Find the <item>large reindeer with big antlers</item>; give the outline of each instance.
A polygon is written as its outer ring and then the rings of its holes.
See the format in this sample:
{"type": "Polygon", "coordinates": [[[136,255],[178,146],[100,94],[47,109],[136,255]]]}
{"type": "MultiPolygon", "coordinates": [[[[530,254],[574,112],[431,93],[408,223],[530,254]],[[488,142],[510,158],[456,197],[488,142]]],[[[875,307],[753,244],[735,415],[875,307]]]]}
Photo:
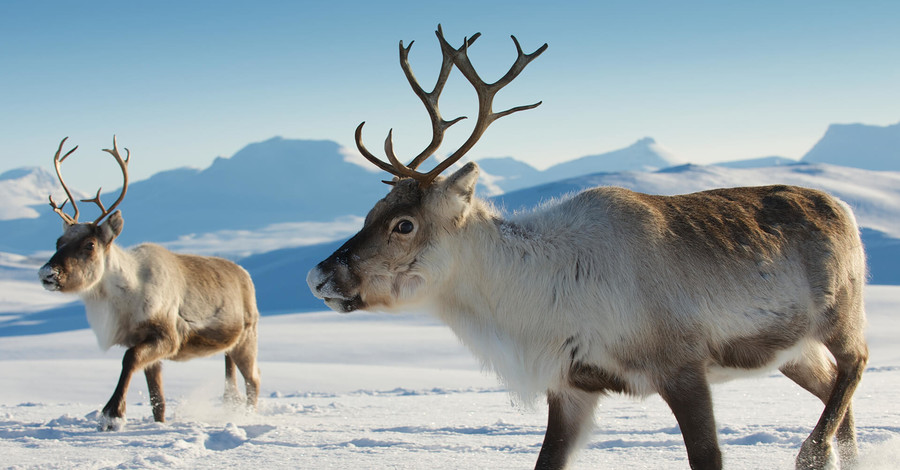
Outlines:
{"type": "Polygon", "coordinates": [[[181,361],[225,351],[225,403],[237,407],[243,400],[237,386],[235,368],[242,374],[246,387],[246,406],[256,408],[259,391],[259,373],[257,365],[257,332],[258,314],[253,283],[248,273],[236,264],[220,258],[177,254],[153,244],[142,244],[125,251],[113,242],[123,229],[122,211],[112,211],[122,202],[128,187],[128,167],[130,152],[121,158],[114,136],[113,149],[103,149],[114,157],[122,172],[124,181],[120,195],[107,210],[100,200],[100,189],[94,198],[81,200],[98,205],[102,213],[94,222],[78,223],[79,211],[60,171],[60,165],[77,147],[60,156],[67,138],[62,140],[54,158],[54,166],[68,199],[59,206],[50,196],[50,205],[64,220],[64,233],[57,241],[56,252],[39,271],[39,277],[47,290],[78,294],[84,302],[88,321],[102,349],[107,350],[114,344],[126,347],[117,388],[102,411],[100,430],[119,430],[125,423],[126,397],[132,375],[143,369],[147,381],[153,416],[157,422],[165,422],[165,401],[163,392],[161,359],[181,361]],[[75,214],[71,216],[62,210],[69,200],[72,204],[75,214]]]}
{"type": "Polygon", "coordinates": [[[526,55],[513,37],[519,55],[510,69],[497,83],[485,83],[475,71],[466,52],[478,35],[466,40],[459,49],[450,46],[437,28],[444,61],[434,90],[426,93],[415,79],[408,63],[409,48],[400,43],[400,63],[412,88],[428,110],[434,131],[431,144],[406,166],[394,154],[390,133],[384,145],[389,162],[380,161],[362,145],[360,124],[356,132],[357,147],[370,162],[395,176],[390,192],[372,208],[359,232],[307,274],[309,289],[335,311],[425,309],[433,311],[515,394],[527,398],[546,393],[549,406],[548,424],[536,469],[563,468],[591,428],[593,412],[600,396],[613,392],[644,396],[657,392],[670,407],[680,427],[692,469],[719,469],[722,465],[709,384],[774,367],[824,402],[824,411],[798,453],[796,468],[820,469],[836,460],[832,442],[836,435],[840,459],[846,463],[857,455],[851,398],[867,362],[863,302],[865,257],[854,217],[846,204],[820,191],[790,186],[741,187],[674,196],[647,195],[615,187],[599,187],[506,219],[474,194],[479,167],[469,162],[447,178],[438,175],[460,159],[494,120],[541,103],[493,112],[492,98],[548,46],[526,55]],[[427,174],[415,169],[439,147],[446,129],[460,120],[444,121],[438,109],[438,97],[454,66],[476,89],[480,109],[471,135],[459,149],[427,174]]]}

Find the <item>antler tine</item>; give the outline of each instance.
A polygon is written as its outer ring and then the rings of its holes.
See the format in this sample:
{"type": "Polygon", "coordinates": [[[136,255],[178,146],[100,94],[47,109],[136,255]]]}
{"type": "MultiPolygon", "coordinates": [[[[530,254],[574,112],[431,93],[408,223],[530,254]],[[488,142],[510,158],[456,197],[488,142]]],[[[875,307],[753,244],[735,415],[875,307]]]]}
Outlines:
{"type": "Polygon", "coordinates": [[[126,148],[126,157],[122,158],[118,150],[116,137],[114,134],[113,141],[113,149],[103,149],[103,151],[108,153],[114,157],[122,172],[123,176],[123,184],[121,193],[114,203],[106,210],[100,200],[100,192],[102,188],[98,190],[96,196],[92,199],[81,200],[84,202],[93,202],[98,205],[101,210],[101,214],[93,223],[95,225],[112,212],[122,201],[127,191],[129,179],[127,167],[130,160],[130,150],[126,148]]]}
{"type": "Polygon", "coordinates": [[[394,154],[392,142],[392,128],[389,132],[384,144],[384,150],[397,176],[418,179],[421,175],[421,173],[414,171],[415,170],[401,163],[394,154]]]}
{"type": "Polygon", "coordinates": [[[439,27],[437,34],[443,51],[447,51],[452,54],[454,64],[474,87],[478,96],[479,106],[478,117],[472,133],[462,146],[419,180],[422,185],[428,185],[441,173],[456,162],[471,149],[492,122],[500,118],[516,112],[534,108],[541,105],[541,101],[530,105],[519,106],[497,113],[493,112],[492,106],[494,97],[498,91],[507,85],[520,74],[529,63],[545,51],[549,47],[546,43],[534,52],[530,54],[525,54],[516,38],[511,36],[517,50],[517,58],[507,73],[497,81],[491,84],[484,82],[478,75],[467,54],[470,41],[466,40],[461,48],[455,50],[444,38],[442,32],[439,27]]]}
{"type": "Polygon", "coordinates": [[[90,203],[95,203],[100,209],[102,214],[99,218],[95,220],[94,225],[101,219],[107,215],[108,213],[101,201],[100,196],[103,187],[97,189],[98,190],[94,198],[86,199],[81,199],[81,202],[90,203]]]}
{"type": "Polygon", "coordinates": [[[79,147],[76,146],[61,157],[60,156],[63,147],[68,137],[64,137],[61,141],[54,157],[54,165],[57,176],[68,198],[60,205],[56,204],[51,195],[49,197],[49,202],[54,211],[68,224],[73,225],[78,222],[79,211],[69,190],[62,176],[60,166],[62,162],[79,147]],[[70,216],[63,212],[64,205],[71,200],[74,211],[74,216],[70,216]]]}
{"type": "Polygon", "coordinates": [[[381,169],[396,176],[400,177],[404,176],[399,171],[392,166],[384,162],[369,152],[362,142],[362,129],[366,121],[364,121],[357,126],[355,133],[355,139],[357,147],[363,157],[381,169]]]}

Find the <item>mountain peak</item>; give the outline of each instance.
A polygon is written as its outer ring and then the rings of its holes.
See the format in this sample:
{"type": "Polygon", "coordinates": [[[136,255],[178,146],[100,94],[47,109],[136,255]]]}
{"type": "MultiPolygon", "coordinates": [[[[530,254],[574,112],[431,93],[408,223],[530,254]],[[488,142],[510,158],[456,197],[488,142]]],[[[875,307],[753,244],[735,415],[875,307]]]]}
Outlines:
{"type": "Polygon", "coordinates": [[[885,126],[876,126],[857,123],[847,124],[831,124],[827,129],[824,135],[800,161],[811,163],[824,163],[872,170],[895,171],[900,171],[900,121],[896,124],[885,126]]]}
{"type": "Polygon", "coordinates": [[[40,214],[30,206],[46,204],[48,193],[58,197],[62,190],[55,176],[42,167],[23,167],[6,171],[0,175],[0,201],[4,201],[0,208],[0,220],[8,220],[20,218],[36,218],[40,214]]]}

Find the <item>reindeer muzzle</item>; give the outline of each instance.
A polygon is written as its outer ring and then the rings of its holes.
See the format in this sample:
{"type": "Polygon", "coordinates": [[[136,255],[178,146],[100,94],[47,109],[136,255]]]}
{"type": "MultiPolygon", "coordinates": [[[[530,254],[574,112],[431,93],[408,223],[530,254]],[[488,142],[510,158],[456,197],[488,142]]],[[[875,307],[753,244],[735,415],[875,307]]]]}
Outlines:
{"type": "Polygon", "coordinates": [[[53,267],[48,263],[41,267],[38,273],[39,278],[41,281],[44,288],[49,291],[57,291],[61,289],[59,272],[58,268],[53,267]]]}
{"type": "Polygon", "coordinates": [[[311,292],[318,298],[323,300],[328,307],[339,313],[349,313],[362,308],[362,300],[359,294],[349,296],[345,294],[335,281],[335,276],[333,272],[329,273],[320,268],[321,265],[310,270],[307,276],[307,282],[311,292]]]}

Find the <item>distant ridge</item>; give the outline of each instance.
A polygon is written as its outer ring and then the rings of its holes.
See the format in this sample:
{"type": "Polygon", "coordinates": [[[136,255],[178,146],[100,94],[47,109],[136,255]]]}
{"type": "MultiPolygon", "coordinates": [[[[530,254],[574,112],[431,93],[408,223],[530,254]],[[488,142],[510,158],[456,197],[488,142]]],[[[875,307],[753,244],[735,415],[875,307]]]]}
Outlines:
{"type": "Polygon", "coordinates": [[[880,171],[900,171],[900,121],[896,124],[885,126],[876,126],[861,124],[833,124],[829,126],[825,134],[802,159],[803,162],[814,163],[824,163],[880,171]]]}
{"type": "MultiPolygon", "coordinates": [[[[330,141],[292,140],[276,137],[266,141],[248,145],[230,158],[217,158],[210,167],[202,170],[184,168],[160,172],[145,180],[132,183],[121,206],[125,220],[125,228],[120,239],[122,245],[127,246],[146,241],[171,241],[184,235],[204,233],[227,229],[251,230],[282,222],[309,221],[329,221],[341,215],[366,213],[374,201],[384,196],[388,189],[378,178],[358,165],[345,161],[338,144],[330,141]]],[[[0,244],[0,251],[28,254],[33,251],[51,249],[60,232],[60,220],[45,203],[33,207],[40,217],[0,221],[0,229],[4,234],[0,244]]],[[[104,195],[115,197],[118,191],[104,188],[104,195]]],[[[41,189],[41,201],[45,201],[47,190],[41,189]]]]}
{"type": "Polygon", "coordinates": [[[625,171],[653,171],[684,163],[650,137],[645,137],[624,148],[601,154],[586,156],[554,165],[543,171],[539,171],[528,165],[510,158],[498,159],[482,159],[477,162],[495,178],[492,182],[507,192],[549,182],[596,173],[607,173],[625,171]]]}

